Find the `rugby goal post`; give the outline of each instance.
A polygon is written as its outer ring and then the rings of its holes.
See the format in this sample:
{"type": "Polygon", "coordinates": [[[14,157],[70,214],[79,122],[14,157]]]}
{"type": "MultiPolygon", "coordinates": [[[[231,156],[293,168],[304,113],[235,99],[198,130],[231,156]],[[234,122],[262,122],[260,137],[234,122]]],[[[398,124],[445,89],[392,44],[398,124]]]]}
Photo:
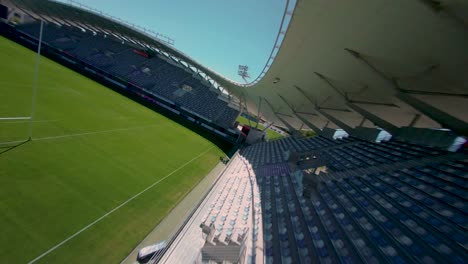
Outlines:
{"type": "MultiPolygon", "coordinates": [[[[31,122],[31,118],[30,116],[26,116],[24,117],[20,116],[18,117],[0,117],[0,128],[2,125],[2,123],[7,122],[23,121],[27,121],[31,122]]],[[[13,145],[19,143],[24,142],[30,140],[30,138],[26,138],[23,140],[5,141],[6,142],[0,141],[0,147],[5,146],[13,145]]]]}
{"type": "MultiPolygon", "coordinates": [[[[40,23],[40,28],[38,44],[37,48],[35,68],[34,74],[33,87],[32,86],[33,91],[31,101],[31,112],[30,116],[8,117],[0,117],[0,125],[4,121],[26,120],[29,121],[28,138],[23,141],[27,141],[32,140],[33,131],[33,127],[35,112],[36,101],[38,81],[40,63],[40,59],[42,42],[43,34],[44,22],[41,18],[40,23]]],[[[18,142],[3,142],[5,143],[0,142],[0,145],[10,144],[18,142]]]]}

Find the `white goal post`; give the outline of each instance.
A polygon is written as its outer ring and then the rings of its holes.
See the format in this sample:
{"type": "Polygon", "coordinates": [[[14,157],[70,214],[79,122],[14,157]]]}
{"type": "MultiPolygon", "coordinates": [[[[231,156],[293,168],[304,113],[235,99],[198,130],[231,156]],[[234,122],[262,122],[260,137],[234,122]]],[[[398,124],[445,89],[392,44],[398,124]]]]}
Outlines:
{"type": "MultiPolygon", "coordinates": [[[[41,18],[40,22],[39,37],[36,56],[36,60],[35,67],[32,91],[31,106],[31,112],[30,116],[3,117],[0,117],[0,126],[2,121],[6,121],[25,120],[29,121],[28,136],[25,142],[32,140],[33,136],[33,125],[35,117],[36,99],[39,73],[41,52],[42,41],[43,35],[44,22],[41,18]]],[[[14,142],[0,142],[0,145],[3,145],[13,143],[17,143],[16,141],[14,142]]]]}

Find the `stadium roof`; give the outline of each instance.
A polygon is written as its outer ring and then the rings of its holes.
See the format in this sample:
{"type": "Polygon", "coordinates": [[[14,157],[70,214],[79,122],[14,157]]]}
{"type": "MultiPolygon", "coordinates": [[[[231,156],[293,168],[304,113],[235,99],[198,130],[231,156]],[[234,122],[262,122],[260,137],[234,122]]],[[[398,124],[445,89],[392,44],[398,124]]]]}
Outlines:
{"type": "MultiPolygon", "coordinates": [[[[468,78],[466,74],[468,66],[468,20],[460,21],[444,12],[436,12],[421,1],[408,1],[362,0],[358,1],[299,1],[285,39],[273,64],[264,78],[254,86],[245,89],[246,94],[251,101],[250,108],[255,113],[259,95],[265,97],[270,103],[281,118],[297,127],[302,123],[296,116],[290,117],[292,113],[291,106],[298,112],[303,112],[308,114],[298,114],[318,125],[326,122],[322,115],[315,115],[317,106],[327,113],[333,115],[352,127],[360,124],[363,118],[345,103],[351,102],[373,113],[397,126],[407,126],[418,112],[393,96],[398,92],[393,82],[387,79],[394,77],[400,88],[410,90],[412,95],[427,100],[432,105],[437,106],[464,121],[468,120],[468,111],[466,97],[468,93],[468,78]],[[445,96],[452,93],[464,96],[445,96]]],[[[437,123],[422,116],[416,126],[436,127],[437,123]]],[[[459,6],[452,6],[453,10],[465,10],[468,15],[468,3],[459,1],[459,6]]],[[[262,106],[262,110],[271,112],[264,114],[270,119],[274,118],[271,107],[262,106]]],[[[366,122],[366,126],[372,126],[371,122],[366,122]]]]}
{"type": "Polygon", "coordinates": [[[390,132],[396,128],[410,125],[418,127],[448,127],[463,135],[467,135],[468,105],[468,76],[468,3],[461,1],[441,1],[442,5],[433,4],[435,1],[380,0],[336,1],[298,1],[287,32],[280,30],[280,34],[285,34],[283,42],[267,72],[259,81],[246,85],[234,83],[192,59],[172,46],[139,29],[86,9],[52,1],[14,0],[14,4],[32,16],[61,24],[66,24],[112,34],[138,45],[148,45],[173,55],[205,73],[213,80],[245,102],[249,111],[256,114],[259,109],[262,117],[280,126],[299,128],[305,123],[310,127],[322,127],[327,124],[331,127],[351,128],[356,126],[381,127],[390,132]]]}

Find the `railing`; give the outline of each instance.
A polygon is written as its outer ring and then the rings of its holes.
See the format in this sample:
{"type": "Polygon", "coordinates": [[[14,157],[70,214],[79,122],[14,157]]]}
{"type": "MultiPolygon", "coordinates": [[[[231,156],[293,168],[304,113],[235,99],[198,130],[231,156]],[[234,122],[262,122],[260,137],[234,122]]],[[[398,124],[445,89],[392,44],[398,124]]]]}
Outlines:
{"type": "Polygon", "coordinates": [[[168,236],[167,243],[166,247],[162,250],[153,256],[148,263],[156,264],[164,257],[167,252],[172,253],[173,248],[171,248],[179,237],[184,235],[185,233],[183,232],[186,226],[192,223],[196,214],[200,214],[199,209],[201,207],[207,202],[209,197],[213,195],[212,191],[217,184],[224,175],[226,171],[229,167],[233,160],[239,155],[237,150],[223,169],[221,173],[219,173],[217,177],[206,192],[198,201],[187,213],[183,218],[183,222],[179,224],[179,226],[168,236]]]}
{"type": "MultiPolygon", "coordinates": [[[[280,27],[277,34],[276,39],[271,51],[268,59],[259,75],[252,81],[248,83],[240,83],[230,79],[205,66],[204,67],[228,82],[240,87],[251,87],[260,81],[267,73],[274,61],[278,53],[288,29],[297,4],[297,0],[287,0],[280,27]]],[[[67,3],[72,6],[77,7],[108,18],[109,19],[119,23],[157,39],[172,45],[173,50],[174,41],[165,35],[161,34],[149,29],[137,25],[130,22],[116,17],[102,11],[83,4],[75,0],[67,0],[67,3]]],[[[220,87],[225,91],[224,87],[211,78],[204,78],[214,82],[213,86],[220,87]]],[[[177,51],[191,59],[191,57],[176,49],[177,51]]],[[[198,70],[198,68],[194,66],[198,70]]]]}
{"type": "MultiPolygon", "coordinates": [[[[255,211],[255,187],[253,178],[256,176],[252,175],[251,174],[248,165],[244,157],[243,157],[239,154],[240,158],[246,169],[248,174],[248,178],[250,183],[252,199],[251,198],[252,216],[252,223],[251,238],[252,242],[251,249],[251,263],[255,263],[256,259],[257,244],[256,240],[259,238],[255,238],[255,236],[254,231],[256,226],[255,219],[256,214],[255,211]]],[[[263,238],[262,239],[262,248],[266,248],[264,243],[263,238]]]]}
{"type": "Polygon", "coordinates": [[[124,25],[136,31],[142,32],[151,36],[168,44],[173,46],[174,44],[174,40],[169,37],[165,35],[135,24],[117,17],[113,16],[110,14],[106,13],[101,10],[86,5],[74,0],[67,0],[67,3],[71,6],[77,7],[83,9],[92,13],[98,14],[101,16],[107,17],[109,19],[124,25]]]}

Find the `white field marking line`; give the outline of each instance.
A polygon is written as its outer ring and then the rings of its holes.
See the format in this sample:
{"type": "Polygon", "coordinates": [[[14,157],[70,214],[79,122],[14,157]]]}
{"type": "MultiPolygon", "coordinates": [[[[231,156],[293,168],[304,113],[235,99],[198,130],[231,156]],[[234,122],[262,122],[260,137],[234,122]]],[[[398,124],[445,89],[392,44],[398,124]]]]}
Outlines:
{"type": "MultiPolygon", "coordinates": [[[[14,120],[9,122],[1,122],[0,124],[17,124],[33,122],[33,123],[52,122],[56,122],[62,120],[60,119],[54,119],[50,120],[44,120],[28,121],[19,121],[15,122],[14,120]]],[[[1,118],[0,121],[2,120],[1,118]]]]}
{"type": "Polygon", "coordinates": [[[55,139],[65,138],[72,137],[80,136],[97,134],[114,132],[121,131],[126,131],[136,129],[152,127],[160,125],[158,124],[152,124],[154,125],[139,126],[127,128],[114,129],[108,130],[96,131],[80,133],[64,135],[56,136],[45,137],[37,138],[33,138],[32,141],[50,140],[55,139]]]}
{"type": "Polygon", "coordinates": [[[5,120],[28,120],[32,118],[29,116],[27,117],[0,117],[0,121],[5,120]]]}
{"type": "MultiPolygon", "coordinates": [[[[119,131],[124,131],[142,128],[145,128],[157,126],[157,123],[153,125],[141,126],[126,128],[108,130],[89,132],[81,133],[65,135],[48,137],[36,138],[32,140],[34,141],[47,140],[71,137],[87,135],[98,134],[103,133],[107,133],[119,131]]],[[[20,141],[0,142],[0,145],[4,145],[20,143],[27,141],[28,140],[18,140],[20,141]]]]}
{"type": "Polygon", "coordinates": [[[27,139],[23,140],[16,141],[6,142],[0,142],[0,145],[6,145],[11,144],[22,143],[27,141],[27,139]]]}
{"type": "Polygon", "coordinates": [[[208,147],[209,148],[190,160],[185,163],[167,175],[152,184],[133,196],[105,214],[86,226],[81,229],[61,242],[57,244],[48,250],[29,262],[28,264],[34,263],[50,253],[64,244],[86,230],[106,217],[122,207],[139,196],[145,192],[158,184],[172,175],[192,162],[205,154],[215,146],[208,147]]]}

